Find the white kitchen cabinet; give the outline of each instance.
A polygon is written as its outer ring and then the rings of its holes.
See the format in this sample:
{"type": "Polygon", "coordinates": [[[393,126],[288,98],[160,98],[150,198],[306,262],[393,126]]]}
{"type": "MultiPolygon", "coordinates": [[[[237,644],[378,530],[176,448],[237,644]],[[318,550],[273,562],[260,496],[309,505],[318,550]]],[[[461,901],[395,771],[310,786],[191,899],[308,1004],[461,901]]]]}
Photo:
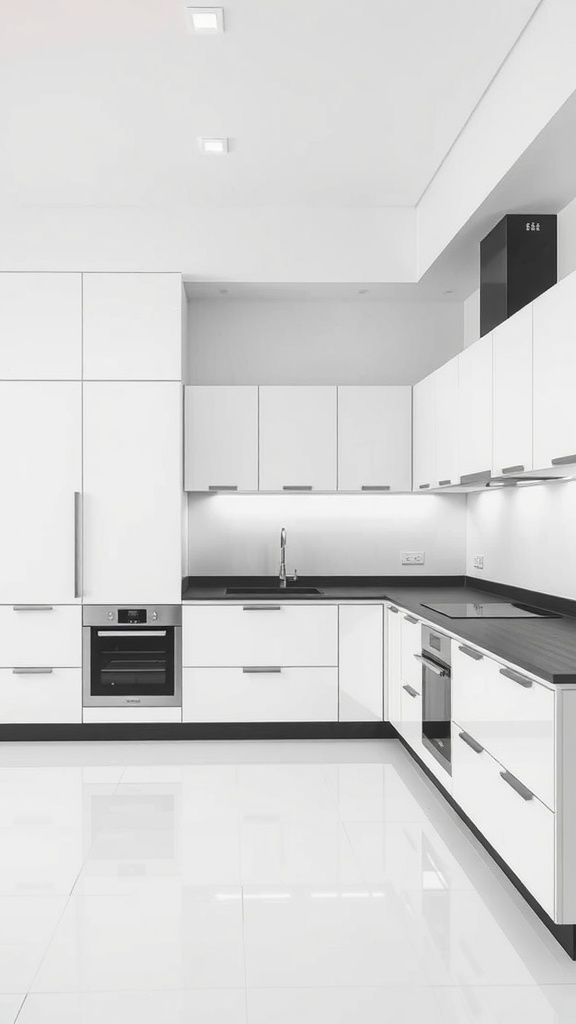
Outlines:
{"type": "Polygon", "coordinates": [[[492,660],[468,645],[452,641],[452,709],[454,718],[493,756],[517,776],[551,809],[555,810],[555,693],[524,672],[492,660]]]}
{"type": "Polygon", "coordinates": [[[461,478],[483,473],[490,473],[492,465],[493,395],[493,379],[492,334],[488,334],[459,354],[459,394],[457,427],[459,436],[459,470],[461,478]]]}
{"type": "Polygon", "coordinates": [[[421,655],[422,649],[422,632],[420,620],[406,611],[401,611],[401,674],[403,682],[409,684],[421,693],[422,675],[422,667],[420,662],[416,659],[416,655],[421,655]]]}
{"type": "Polygon", "coordinates": [[[0,273],[0,380],[80,380],[82,373],[82,304],[81,273],[10,273],[0,273]]]}
{"type": "Polygon", "coordinates": [[[87,603],[179,603],[181,596],[182,472],[182,387],[177,383],[128,382],[91,382],[84,385],[84,598],[87,603]]]}
{"type": "Polygon", "coordinates": [[[416,753],[420,753],[422,729],[422,699],[421,686],[417,688],[403,681],[400,693],[400,720],[396,727],[399,733],[416,753]]]}
{"type": "Polygon", "coordinates": [[[171,724],[178,724],[182,722],[182,709],[178,707],[160,707],[142,707],[138,708],[126,707],[84,707],[82,711],[82,718],[83,724],[137,724],[141,725],[170,723],[171,724]]]}
{"type": "Polygon", "coordinates": [[[82,626],[81,607],[77,605],[17,605],[0,605],[0,667],[36,666],[80,667],[82,663],[82,626]]]}
{"type": "Polygon", "coordinates": [[[265,491],[335,491],[337,484],[337,411],[336,388],[327,386],[267,386],[260,388],[260,420],[259,439],[260,469],[259,488],[265,491]]]}
{"type": "Polygon", "coordinates": [[[401,720],[401,691],[402,687],[401,666],[401,656],[402,634],[401,629],[402,613],[396,605],[390,604],[385,607],[385,640],[386,648],[385,655],[386,675],[385,680],[386,714],[387,718],[396,728],[401,720]]]}
{"type": "Polygon", "coordinates": [[[181,275],[177,273],[85,273],[83,277],[83,344],[85,380],[181,380],[182,374],[183,293],[181,275]]]}
{"type": "Polygon", "coordinates": [[[49,666],[35,667],[28,666],[11,668],[0,668],[0,724],[15,724],[82,723],[82,681],[80,668],[61,668],[49,666]]]}
{"type": "Polygon", "coordinates": [[[437,480],[436,455],[436,378],[435,374],[431,374],[413,387],[413,491],[424,490],[434,486],[437,480]]]}
{"type": "Polygon", "coordinates": [[[436,433],[436,476],[440,487],[458,483],[460,477],[458,432],[456,428],[459,406],[459,357],[456,356],[434,372],[435,386],[436,433]]]}
{"type": "Polygon", "coordinates": [[[78,549],[79,537],[79,503],[75,496],[82,488],[81,441],[81,384],[72,382],[11,381],[0,383],[0,478],[2,482],[2,500],[0,508],[0,604],[33,603],[63,604],[72,603],[80,597],[78,549]]]}
{"type": "Polygon", "coordinates": [[[555,916],[555,814],[531,792],[522,779],[515,777],[508,767],[494,759],[473,734],[468,733],[461,723],[454,722],[452,730],[452,795],[462,809],[520,879],[549,915],[555,916]]]}
{"type": "Polygon", "coordinates": [[[498,475],[532,469],[532,434],[533,382],[532,359],[532,304],[529,304],[496,328],[493,333],[493,369],[494,379],[493,424],[493,475],[498,475]]]}
{"type": "Polygon", "coordinates": [[[533,304],[534,400],[534,469],[543,469],[553,466],[568,466],[567,473],[572,471],[576,462],[576,420],[574,396],[574,383],[576,379],[576,273],[572,273],[535,300],[533,304]]]}
{"type": "Polygon", "coordinates": [[[403,386],[339,386],[338,391],[338,491],[409,491],[411,487],[411,463],[412,445],[411,430],[412,388],[403,386]]]}
{"type": "Polygon", "coordinates": [[[183,607],[183,664],[188,667],[317,666],[338,666],[338,607],[325,605],[301,606],[266,600],[263,604],[195,606],[183,607]]]}
{"type": "Polygon", "coordinates": [[[265,722],[338,721],[338,669],[327,667],[286,667],[276,666],[267,670],[237,667],[211,668],[185,668],[183,680],[183,722],[265,722]]]}
{"type": "Polygon", "coordinates": [[[190,491],[258,491],[258,388],[254,386],[191,386],[185,388],[185,490],[190,491]]]}
{"type": "Polygon", "coordinates": [[[381,605],[339,605],[339,721],[383,721],[383,610],[381,605]]]}

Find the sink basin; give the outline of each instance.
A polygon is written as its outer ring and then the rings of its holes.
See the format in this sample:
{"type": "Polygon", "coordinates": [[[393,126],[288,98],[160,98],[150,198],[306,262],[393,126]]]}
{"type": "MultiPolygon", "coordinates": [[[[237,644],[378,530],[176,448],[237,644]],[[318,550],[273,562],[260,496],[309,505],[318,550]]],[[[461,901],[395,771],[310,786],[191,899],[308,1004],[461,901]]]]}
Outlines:
{"type": "Polygon", "coordinates": [[[230,596],[235,596],[247,598],[257,598],[268,597],[284,599],[290,597],[322,595],[323,591],[313,587],[307,587],[289,586],[286,588],[275,587],[231,587],[226,589],[226,594],[230,596]]]}

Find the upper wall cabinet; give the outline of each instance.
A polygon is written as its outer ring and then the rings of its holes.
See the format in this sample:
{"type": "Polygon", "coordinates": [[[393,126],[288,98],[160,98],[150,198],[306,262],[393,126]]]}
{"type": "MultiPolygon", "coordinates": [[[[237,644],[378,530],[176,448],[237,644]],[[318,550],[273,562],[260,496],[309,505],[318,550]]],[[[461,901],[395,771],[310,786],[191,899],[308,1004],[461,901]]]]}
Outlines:
{"type": "Polygon", "coordinates": [[[185,490],[190,491],[258,491],[258,388],[254,386],[191,386],[185,388],[185,490]]]}
{"type": "Polygon", "coordinates": [[[493,335],[493,369],[494,373],[493,416],[493,474],[518,473],[532,469],[532,391],[533,383],[532,360],[532,304],[529,304],[494,330],[493,335]]]}
{"type": "Polygon", "coordinates": [[[81,432],[82,385],[78,382],[62,381],[6,381],[0,383],[0,475],[3,498],[0,509],[0,604],[71,604],[80,598],[80,492],[82,487],[81,432]]]}
{"type": "Polygon", "coordinates": [[[82,373],[82,295],[80,274],[52,273],[0,273],[0,380],[80,380],[82,373]]]}
{"type": "Polygon", "coordinates": [[[411,388],[402,386],[340,386],[338,390],[338,491],[410,491],[411,485],[411,388]]]}
{"type": "Polygon", "coordinates": [[[459,357],[457,356],[436,370],[433,376],[435,380],[436,446],[436,472],[438,485],[442,487],[457,484],[460,475],[458,435],[454,425],[458,422],[459,390],[459,357]]]}
{"type": "Polygon", "coordinates": [[[181,276],[176,273],[89,273],[83,275],[83,315],[84,379],[92,380],[182,380],[182,309],[183,297],[181,276]]]}
{"type": "Polygon", "coordinates": [[[490,474],[492,465],[492,431],[493,379],[492,334],[488,334],[459,354],[459,400],[458,404],[459,470],[461,481],[468,482],[466,478],[479,474],[490,474]]]}
{"type": "Polygon", "coordinates": [[[575,399],[576,363],[576,273],[572,273],[533,302],[534,386],[534,469],[542,469],[554,466],[560,467],[576,463],[576,422],[575,399]]]}
{"type": "Polygon", "coordinates": [[[434,487],[437,479],[436,460],[436,374],[431,374],[413,387],[413,474],[415,491],[428,489],[434,487]]]}
{"type": "Polygon", "coordinates": [[[337,485],[337,404],[336,387],[324,386],[268,386],[260,388],[260,490],[273,491],[334,491],[337,485]]]}

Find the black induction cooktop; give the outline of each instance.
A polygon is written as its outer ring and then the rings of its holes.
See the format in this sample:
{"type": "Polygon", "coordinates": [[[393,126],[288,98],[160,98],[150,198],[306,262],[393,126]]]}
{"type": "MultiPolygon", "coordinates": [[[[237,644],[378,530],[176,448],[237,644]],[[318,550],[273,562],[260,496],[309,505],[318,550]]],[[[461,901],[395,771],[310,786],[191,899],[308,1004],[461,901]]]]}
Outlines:
{"type": "Polygon", "coordinates": [[[556,613],[516,603],[497,602],[485,603],[471,603],[440,604],[436,605],[426,604],[421,605],[437,613],[453,619],[488,618],[494,619],[503,618],[509,619],[516,618],[557,618],[561,616],[556,613]]]}

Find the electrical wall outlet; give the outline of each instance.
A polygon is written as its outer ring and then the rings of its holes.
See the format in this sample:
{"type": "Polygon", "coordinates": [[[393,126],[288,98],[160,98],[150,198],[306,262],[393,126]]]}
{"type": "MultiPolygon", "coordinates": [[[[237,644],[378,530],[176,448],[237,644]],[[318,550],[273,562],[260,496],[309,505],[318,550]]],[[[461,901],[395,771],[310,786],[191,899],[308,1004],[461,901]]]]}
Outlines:
{"type": "Polygon", "coordinates": [[[401,565],[423,565],[425,561],[425,552],[422,551],[418,552],[411,552],[401,551],[401,565]]]}
{"type": "Polygon", "coordinates": [[[480,555],[475,555],[473,561],[473,567],[476,569],[484,569],[484,558],[480,555]]]}

